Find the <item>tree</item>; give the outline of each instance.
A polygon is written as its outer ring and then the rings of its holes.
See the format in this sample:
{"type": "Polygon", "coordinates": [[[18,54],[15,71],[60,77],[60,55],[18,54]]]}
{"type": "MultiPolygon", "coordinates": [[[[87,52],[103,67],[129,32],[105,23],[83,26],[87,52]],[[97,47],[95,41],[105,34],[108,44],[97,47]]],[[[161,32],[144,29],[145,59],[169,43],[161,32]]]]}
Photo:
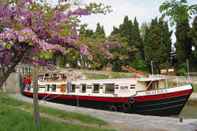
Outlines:
{"type": "Polygon", "coordinates": [[[105,34],[104,27],[99,24],[101,23],[97,23],[97,25],[95,33],[94,32],[95,38],[101,39],[104,39],[105,38],[105,34]]]}
{"type": "MultiPolygon", "coordinates": [[[[192,28],[190,34],[192,38],[193,42],[193,44],[197,49],[197,16],[196,16],[193,21],[192,24],[192,28]]],[[[196,51],[197,51],[197,50],[196,49],[196,51]]]]}
{"type": "MultiPolygon", "coordinates": [[[[119,36],[126,41],[123,41],[127,43],[124,51],[125,53],[123,54],[127,54],[128,58],[121,62],[122,65],[129,65],[141,70],[147,70],[145,69],[146,67],[144,61],[144,55],[143,42],[140,34],[139,25],[137,19],[135,18],[133,23],[131,20],[129,20],[128,16],[125,16],[123,22],[119,27],[119,28],[114,27],[112,32],[111,35],[111,36],[115,35],[119,35],[119,36]],[[137,65],[140,63],[140,66],[137,65]]],[[[121,64],[116,64],[116,65],[120,65],[121,64]]],[[[116,63],[118,63],[117,61],[116,63]]]]}
{"type": "MultiPolygon", "coordinates": [[[[88,46],[80,42],[77,30],[78,20],[79,16],[88,15],[92,13],[100,13],[107,12],[109,8],[101,5],[100,3],[98,6],[94,3],[87,5],[83,8],[79,7],[74,10],[70,10],[71,6],[70,4],[58,5],[52,7],[45,3],[41,1],[27,0],[0,0],[0,24],[2,27],[0,34],[0,67],[1,71],[0,78],[0,89],[3,84],[11,73],[13,72],[15,68],[18,63],[30,63],[36,65],[41,65],[48,66],[49,64],[47,60],[55,52],[59,52],[66,55],[68,49],[72,49],[78,52],[82,55],[90,55],[88,46]],[[102,7],[101,9],[98,7],[102,7]]],[[[38,112],[38,108],[37,85],[36,68],[35,67],[34,84],[34,102],[36,121],[36,125],[39,126],[38,112]]]]}
{"type": "Polygon", "coordinates": [[[92,38],[94,34],[94,31],[90,29],[87,29],[87,24],[83,24],[85,25],[81,25],[80,28],[79,32],[80,36],[81,37],[88,38],[92,38]]]}
{"type": "Polygon", "coordinates": [[[176,49],[176,57],[178,61],[178,65],[183,63],[186,62],[186,59],[190,59],[191,58],[192,46],[192,40],[190,36],[189,35],[190,30],[189,21],[186,21],[182,23],[177,23],[176,28],[176,33],[175,31],[176,39],[176,45],[175,43],[176,49]]]}
{"type": "Polygon", "coordinates": [[[142,60],[144,60],[144,52],[142,39],[140,34],[139,25],[138,21],[137,20],[135,16],[133,30],[132,35],[133,33],[132,38],[132,43],[139,51],[139,55],[142,60]]]}
{"type": "Polygon", "coordinates": [[[188,5],[187,0],[168,0],[170,1],[165,1],[160,7],[160,11],[163,15],[164,16],[168,16],[170,20],[171,25],[177,24],[176,25],[176,36],[177,40],[176,45],[176,53],[178,61],[178,65],[179,65],[187,60],[185,59],[189,59],[191,55],[191,48],[192,46],[191,39],[188,35],[190,29],[189,26],[189,20],[191,17],[193,15],[197,13],[197,4],[192,5],[188,5]]]}
{"type": "Polygon", "coordinates": [[[62,54],[66,54],[66,50],[70,48],[80,52],[80,53],[84,54],[88,53],[88,48],[84,43],[80,43],[76,28],[77,23],[77,19],[79,16],[88,15],[92,12],[101,12],[96,6],[88,5],[84,8],[79,7],[71,12],[69,4],[63,5],[58,5],[55,7],[51,7],[47,4],[29,0],[23,0],[17,1],[0,1],[0,20],[1,18],[0,24],[4,28],[0,35],[1,44],[0,48],[1,58],[0,64],[3,71],[0,77],[0,88],[11,72],[13,72],[16,65],[21,62],[32,63],[37,63],[43,65],[48,64],[47,59],[40,58],[40,54],[49,54],[55,52],[61,52],[62,54]]]}
{"type": "Polygon", "coordinates": [[[159,73],[161,68],[167,66],[169,61],[171,48],[171,32],[169,31],[168,24],[161,19],[157,20],[159,19],[156,18],[152,20],[150,27],[145,27],[144,42],[144,47],[145,59],[147,63],[149,66],[149,68],[152,60],[154,63],[154,68],[156,69],[157,73],[159,73]]]}
{"type": "MultiPolygon", "coordinates": [[[[127,40],[124,38],[119,35],[121,34],[115,34],[110,36],[109,35],[108,42],[109,43],[111,43],[111,46],[119,45],[119,47],[115,48],[113,48],[109,51],[112,53],[113,57],[113,58],[110,59],[108,64],[112,65],[112,70],[115,71],[120,71],[122,70],[122,66],[127,65],[128,56],[129,54],[128,55],[129,50],[127,40]]],[[[131,50],[130,51],[131,53],[131,50]]]]}
{"type": "Polygon", "coordinates": [[[190,64],[191,62],[193,69],[194,67],[195,72],[197,70],[196,65],[197,67],[196,62],[197,64],[197,16],[196,16],[193,21],[192,23],[192,27],[189,33],[190,37],[191,35],[192,41],[192,45],[194,50],[192,52],[192,56],[191,61],[190,64]]]}

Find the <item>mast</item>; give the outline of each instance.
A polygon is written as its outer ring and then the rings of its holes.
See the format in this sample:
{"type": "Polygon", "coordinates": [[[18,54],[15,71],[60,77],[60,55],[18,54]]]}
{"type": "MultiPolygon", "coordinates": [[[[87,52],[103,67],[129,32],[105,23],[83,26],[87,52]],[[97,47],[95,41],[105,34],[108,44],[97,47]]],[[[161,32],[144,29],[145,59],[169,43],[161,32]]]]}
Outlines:
{"type": "Polygon", "coordinates": [[[151,70],[152,76],[154,74],[153,65],[153,61],[151,59],[151,70]]]}

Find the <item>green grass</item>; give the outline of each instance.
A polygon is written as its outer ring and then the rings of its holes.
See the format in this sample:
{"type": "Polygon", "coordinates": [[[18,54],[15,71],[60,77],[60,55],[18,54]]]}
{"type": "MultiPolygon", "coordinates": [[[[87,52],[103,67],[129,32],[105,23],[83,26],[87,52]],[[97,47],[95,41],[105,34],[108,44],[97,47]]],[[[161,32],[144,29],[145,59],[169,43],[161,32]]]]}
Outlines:
{"type": "Polygon", "coordinates": [[[110,72],[102,73],[98,73],[84,72],[86,73],[82,73],[88,78],[86,79],[102,79],[117,78],[128,78],[133,76],[132,73],[118,72],[110,72]]]}
{"type": "Polygon", "coordinates": [[[112,78],[128,78],[133,76],[133,74],[132,73],[118,72],[112,72],[110,73],[112,78]]]}
{"type": "Polygon", "coordinates": [[[59,117],[66,120],[77,120],[83,123],[94,124],[102,126],[103,125],[107,125],[107,123],[105,121],[95,118],[91,116],[85,115],[79,113],[69,112],[65,112],[58,110],[53,109],[44,107],[42,107],[41,106],[40,111],[54,116],[59,117]]]}
{"type": "Polygon", "coordinates": [[[108,79],[109,77],[109,76],[105,74],[91,73],[84,73],[84,74],[87,78],[88,79],[108,79]]]}
{"type": "MultiPolygon", "coordinates": [[[[9,97],[3,94],[0,94],[0,131],[36,131],[33,119],[32,113],[32,105],[27,103],[22,102],[9,97]]],[[[91,117],[92,116],[83,115],[78,113],[68,112],[64,112],[59,110],[53,109],[46,107],[40,107],[40,112],[45,114],[66,120],[77,120],[87,125],[93,125],[93,126],[89,127],[78,125],[66,124],[62,122],[53,121],[53,120],[42,117],[41,120],[41,126],[39,131],[107,131],[110,129],[99,128],[99,126],[95,126],[97,124],[102,125],[106,125],[107,123],[99,119],[91,117]]]]}

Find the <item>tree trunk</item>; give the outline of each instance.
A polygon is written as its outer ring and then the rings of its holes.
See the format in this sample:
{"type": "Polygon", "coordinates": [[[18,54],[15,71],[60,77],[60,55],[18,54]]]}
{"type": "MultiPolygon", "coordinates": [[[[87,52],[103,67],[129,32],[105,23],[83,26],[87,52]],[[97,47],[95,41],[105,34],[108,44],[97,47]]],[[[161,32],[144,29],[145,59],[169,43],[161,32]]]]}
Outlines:
{"type": "Polygon", "coordinates": [[[29,52],[31,48],[30,47],[26,47],[28,48],[24,49],[24,51],[17,52],[13,57],[11,60],[11,63],[8,65],[4,65],[4,66],[0,68],[2,71],[0,75],[0,89],[1,91],[4,83],[8,78],[11,73],[15,71],[15,68],[23,59],[29,52]]]}
{"type": "Polygon", "coordinates": [[[24,57],[21,56],[20,58],[20,56],[16,58],[15,59],[9,66],[3,67],[3,71],[4,70],[0,76],[0,89],[1,91],[4,83],[8,78],[11,73],[15,71],[15,68],[22,59],[24,57]]]}
{"type": "Polygon", "coordinates": [[[34,119],[36,127],[38,130],[40,127],[40,116],[39,109],[38,94],[38,85],[37,80],[38,72],[38,68],[36,65],[33,70],[33,101],[34,115],[34,119]]]}

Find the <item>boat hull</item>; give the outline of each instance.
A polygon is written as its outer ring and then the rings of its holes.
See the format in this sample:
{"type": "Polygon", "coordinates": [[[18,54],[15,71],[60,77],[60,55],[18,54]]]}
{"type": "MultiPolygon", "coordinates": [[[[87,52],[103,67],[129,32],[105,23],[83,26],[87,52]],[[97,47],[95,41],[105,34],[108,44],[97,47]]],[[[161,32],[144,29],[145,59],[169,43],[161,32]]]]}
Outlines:
{"type": "MultiPolygon", "coordinates": [[[[168,116],[177,115],[179,114],[188,100],[188,99],[192,92],[192,88],[191,88],[179,91],[175,91],[168,93],[163,93],[159,94],[138,96],[130,97],[108,97],[88,96],[80,96],[72,95],[58,94],[38,93],[39,100],[40,99],[60,103],[76,106],[88,107],[93,108],[99,109],[116,111],[130,113],[134,113],[146,115],[168,116]]],[[[24,91],[23,93],[24,95],[29,97],[33,97],[33,93],[32,92],[24,91]]]]}

